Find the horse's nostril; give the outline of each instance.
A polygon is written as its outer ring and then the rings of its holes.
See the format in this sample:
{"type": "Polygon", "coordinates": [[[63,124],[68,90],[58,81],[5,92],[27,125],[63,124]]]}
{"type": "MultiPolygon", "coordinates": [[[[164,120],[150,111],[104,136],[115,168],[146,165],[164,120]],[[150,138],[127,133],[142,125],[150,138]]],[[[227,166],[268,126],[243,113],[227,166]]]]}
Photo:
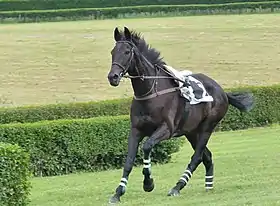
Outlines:
{"type": "Polygon", "coordinates": [[[110,81],[117,81],[120,77],[120,75],[116,72],[117,73],[113,72],[115,73],[109,73],[108,78],[110,81]]]}
{"type": "Polygon", "coordinates": [[[113,75],[113,79],[118,79],[119,77],[119,75],[115,74],[113,75]]]}

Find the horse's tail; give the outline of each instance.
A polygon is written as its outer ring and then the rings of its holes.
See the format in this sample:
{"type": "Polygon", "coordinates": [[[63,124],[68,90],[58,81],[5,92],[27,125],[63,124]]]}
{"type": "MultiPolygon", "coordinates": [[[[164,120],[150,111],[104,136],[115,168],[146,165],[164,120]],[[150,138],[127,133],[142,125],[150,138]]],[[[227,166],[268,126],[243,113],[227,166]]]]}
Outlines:
{"type": "Polygon", "coordinates": [[[240,111],[245,112],[249,112],[254,106],[254,100],[253,95],[252,93],[248,93],[244,92],[245,93],[239,92],[235,92],[237,93],[226,93],[228,98],[229,104],[230,104],[235,107],[239,109],[240,111]]]}

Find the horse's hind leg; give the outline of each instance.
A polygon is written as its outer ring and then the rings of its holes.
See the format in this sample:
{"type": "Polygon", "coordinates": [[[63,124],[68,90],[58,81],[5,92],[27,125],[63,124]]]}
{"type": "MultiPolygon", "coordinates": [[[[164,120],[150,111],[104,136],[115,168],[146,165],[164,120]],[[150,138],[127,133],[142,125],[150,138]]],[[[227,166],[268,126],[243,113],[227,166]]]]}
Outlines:
{"type": "MultiPolygon", "coordinates": [[[[168,195],[171,196],[179,195],[181,189],[182,189],[186,186],[192,175],[197,168],[202,161],[203,163],[203,155],[206,148],[206,146],[214,128],[216,124],[213,125],[212,120],[211,122],[209,118],[199,127],[197,131],[201,131],[198,135],[196,144],[195,145],[195,151],[191,158],[191,160],[182,176],[181,177],[178,181],[176,185],[169,191],[168,195]]],[[[208,161],[205,162],[209,163],[208,161]]]]}
{"type": "Polygon", "coordinates": [[[212,160],[212,155],[210,150],[206,147],[203,153],[203,163],[205,167],[206,172],[205,179],[205,185],[206,191],[213,189],[214,170],[214,164],[212,160]]]}
{"type": "MultiPolygon", "coordinates": [[[[213,188],[214,168],[214,164],[212,160],[212,154],[210,150],[206,147],[203,153],[202,160],[203,163],[205,168],[206,173],[205,176],[205,186],[206,190],[214,189],[213,188]]],[[[193,149],[195,150],[197,143],[199,135],[197,134],[193,134],[195,135],[186,135],[186,137],[190,143],[193,149]]]]}

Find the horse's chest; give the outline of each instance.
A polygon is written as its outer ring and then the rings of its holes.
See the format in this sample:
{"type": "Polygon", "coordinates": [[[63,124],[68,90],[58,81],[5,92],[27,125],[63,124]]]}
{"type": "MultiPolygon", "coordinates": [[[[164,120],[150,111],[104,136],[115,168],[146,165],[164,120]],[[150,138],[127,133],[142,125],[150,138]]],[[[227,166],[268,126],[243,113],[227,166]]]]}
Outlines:
{"type": "Polygon", "coordinates": [[[157,125],[158,125],[155,119],[154,119],[150,116],[146,115],[148,116],[139,116],[138,119],[136,127],[143,133],[147,136],[149,136],[157,129],[157,125]]]}
{"type": "Polygon", "coordinates": [[[138,115],[134,117],[135,121],[134,122],[136,127],[140,130],[144,132],[149,134],[150,133],[154,131],[158,126],[162,120],[162,116],[160,112],[154,110],[153,112],[145,113],[139,113],[138,115]]]}
{"type": "Polygon", "coordinates": [[[135,103],[134,108],[131,115],[132,119],[132,124],[137,128],[142,131],[146,133],[146,132],[150,133],[150,132],[155,130],[161,123],[164,119],[163,108],[164,110],[164,104],[161,102],[157,101],[157,102],[150,101],[145,104],[135,103]]]}
{"type": "Polygon", "coordinates": [[[156,120],[154,119],[152,115],[141,115],[143,116],[138,116],[138,125],[140,126],[146,124],[151,124],[149,125],[156,124],[156,120]]]}

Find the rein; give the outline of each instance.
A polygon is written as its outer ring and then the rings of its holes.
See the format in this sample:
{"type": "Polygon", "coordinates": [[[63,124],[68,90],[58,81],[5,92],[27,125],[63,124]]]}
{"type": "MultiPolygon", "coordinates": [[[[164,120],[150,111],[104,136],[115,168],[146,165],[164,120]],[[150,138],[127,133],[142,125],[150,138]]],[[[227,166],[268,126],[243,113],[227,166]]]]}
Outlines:
{"type": "Polygon", "coordinates": [[[146,79],[172,79],[177,80],[183,83],[186,83],[180,79],[176,78],[176,77],[160,76],[147,76],[143,75],[137,76],[123,75],[124,78],[128,78],[133,79],[139,78],[143,80],[146,79]]]}
{"type": "MultiPolygon", "coordinates": [[[[150,90],[146,93],[140,96],[141,97],[134,95],[134,99],[137,100],[141,101],[151,99],[161,95],[177,91],[181,88],[179,87],[174,87],[158,91],[156,85],[157,85],[157,81],[155,80],[162,79],[171,79],[179,81],[185,84],[186,83],[182,80],[174,76],[167,71],[166,71],[160,66],[156,64],[152,65],[142,54],[142,56],[146,62],[147,63],[152,67],[154,67],[158,68],[163,71],[170,76],[159,76],[157,75],[158,69],[156,69],[156,75],[154,76],[139,75],[133,76],[126,74],[125,74],[128,70],[130,66],[134,56],[134,47],[136,47],[133,42],[127,41],[119,41],[116,43],[127,43],[132,47],[131,50],[131,55],[126,66],[127,67],[125,67],[117,62],[113,62],[112,65],[116,65],[118,66],[123,70],[122,77],[132,79],[140,79],[143,81],[146,79],[154,79],[153,83],[150,90]],[[148,94],[152,92],[155,87],[155,93],[153,93],[149,95],[148,94]]],[[[136,65],[135,65],[138,75],[139,71],[136,65]]]]}

